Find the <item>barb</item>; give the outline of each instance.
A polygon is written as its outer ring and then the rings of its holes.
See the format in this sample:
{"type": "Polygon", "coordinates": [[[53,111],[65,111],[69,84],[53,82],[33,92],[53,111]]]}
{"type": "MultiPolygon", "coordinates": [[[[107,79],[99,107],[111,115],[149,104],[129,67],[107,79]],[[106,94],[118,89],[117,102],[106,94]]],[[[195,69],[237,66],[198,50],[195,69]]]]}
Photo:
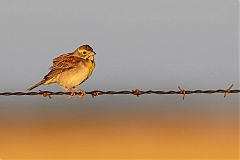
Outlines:
{"type": "Polygon", "coordinates": [[[178,85],[179,93],[180,94],[184,95],[182,97],[183,101],[185,99],[186,91],[179,86],[178,85]]]}
{"type": "Polygon", "coordinates": [[[230,94],[231,89],[234,85],[232,83],[227,90],[225,90],[224,97],[224,99],[229,92],[230,94]]]}
{"type": "MultiPolygon", "coordinates": [[[[91,97],[94,97],[102,95],[134,95],[136,96],[152,94],[160,95],[164,95],[177,94],[182,95],[182,99],[184,100],[185,99],[185,95],[190,94],[212,94],[219,93],[224,94],[224,96],[225,98],[227,94],[234,93],[240,93],[240,90],[233,90],[233,84],[231,84],[229,88],[224,90],[225,89],[209,90],[186,90],[182,89],[179,85],[178,88],[180,90],[174,91],[167,91],[155,90],[157,91],[152,90],[142,91],[138,89],[134,90],[126,91],[104,91],[96,90],[88,92],[85,93],[93,96],[91,97]]],[[[42,96],[51,98],[52,95],[58,95],[60,96],[65,95],[69,95],[72,93],[68,92],[61,92],[43,91],[39,90],[39,92],[4,92],[0,93],[0,96],[33,96],[42,95],[42,96]]],[[[75,95],[77,95],[80,93],[75,92],[75,95]]]]}

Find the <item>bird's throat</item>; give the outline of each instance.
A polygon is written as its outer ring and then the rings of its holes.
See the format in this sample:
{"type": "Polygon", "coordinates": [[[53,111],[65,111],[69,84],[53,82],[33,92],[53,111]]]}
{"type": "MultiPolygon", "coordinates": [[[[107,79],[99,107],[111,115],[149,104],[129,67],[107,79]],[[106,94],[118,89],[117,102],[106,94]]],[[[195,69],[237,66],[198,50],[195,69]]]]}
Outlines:
{"type": "Polygon", "coordinates": [[[93,64],[94,62],[94,56],[91,56],[86,59],[90,60],[93,64]]]}

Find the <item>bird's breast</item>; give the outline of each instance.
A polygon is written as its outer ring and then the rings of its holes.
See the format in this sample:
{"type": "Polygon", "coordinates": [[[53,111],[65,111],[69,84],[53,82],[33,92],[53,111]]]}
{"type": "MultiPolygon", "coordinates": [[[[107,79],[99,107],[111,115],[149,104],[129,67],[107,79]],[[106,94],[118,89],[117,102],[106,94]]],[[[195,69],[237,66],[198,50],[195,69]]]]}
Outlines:
{"type": "Polygon", "coordinates": [[[80,84],[86,80],[90,77],[94,69],[95,65],[95,63],[90,61],[85,61],[77,66],[77,67],[70,69],[69,70],[64,72],[59,75],[58,80],[59,85],[70,88],[76,86],[80,84]]]}
{"type": "Polygon", "coordinates": [[[87,77],[91,76],[92,73],[95,67],[95,62],[94,61],[90,61],[89,65],[88,63],[89,67],[89,76],[87,77]]]}

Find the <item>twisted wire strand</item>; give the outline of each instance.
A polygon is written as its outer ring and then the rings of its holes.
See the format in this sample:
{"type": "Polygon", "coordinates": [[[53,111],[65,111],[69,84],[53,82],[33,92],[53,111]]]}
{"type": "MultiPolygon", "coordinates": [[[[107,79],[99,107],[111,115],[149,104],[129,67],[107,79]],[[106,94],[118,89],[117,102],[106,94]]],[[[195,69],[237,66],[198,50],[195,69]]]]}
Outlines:
{"type": "MultiPolygon", "coordinates": [[[[91,95],[94,97],[101,95],[134,95],[138,96],[146,94],[151,94],[164,95],[169,94],[167,95],[174,94],[181,94],[184,101],[185,94],[208,94],[223,93],[225,98],[227,94],[232,93],[240,93],[240,90],[232,90],[233,84],[227,89],[225,91],[224,89],[210,90],[185,90],[178,86],[179,90],[175,91],[169,91],[153,90],[149,90],[145,91],[137,89],[133,90],[119,91],[107,91],[95,90],[87,92],[85,93],[91,95]]],[[[42,96],[51,98],[52,95],[70,95],[70,92],[61,92],[43,91],[39,90],[39,92],[0,92],[0,96],[31,96],[42,95],[42,96]]],[[[82,93],[75,92],[75,95],[78,95],[82,93]]]]}

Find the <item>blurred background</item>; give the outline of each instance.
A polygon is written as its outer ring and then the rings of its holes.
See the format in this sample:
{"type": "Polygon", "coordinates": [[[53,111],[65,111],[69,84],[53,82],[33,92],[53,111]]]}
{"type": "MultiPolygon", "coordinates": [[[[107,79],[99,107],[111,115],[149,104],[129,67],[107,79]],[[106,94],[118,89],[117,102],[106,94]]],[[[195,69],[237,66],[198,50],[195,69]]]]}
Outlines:
{"type": "MultiPolygon", "coordinates": [[[[40,80],[47,74],[53,58],[61,54],[71,52],[80,45],[85,44],[91,45],[97,54],[95,59],[96,67],[90,79],[79,87],[87,91],[96,90],[130,90],[138,88],[142,90],[177,90],[178,84],[186,90],[203,89],[226,89],[231,83],[235,84],[233,89],[239,89],[238,18],[238,0],[171,0],[129,1],[125,0],[119,1],[104,0],[100,1],[79,1],[75,0],[63,1],[52,0],[32,1],[28,0],[16,1],[1,0],[0,5],[0,50],[1,54],[0,65],[0,92],[11,91],[24,91],[32,85],[40,80]]],[[[231,94],[224,98],[222,93],[213,95],[187,95],[184,102],[179,95],[145,95],[138,97],[130,95],[100,96],[93,98],[87,95],[82,101],[75,97],[70,101],[64,96],[55,96],[51,99],[39,96],[17,97],[0,97],[0,158],[70,158],[135,159],[233,159],[239,159],[239,95],[231,94]]],[[[56,85],[40,86],[37,90],[64,91],[56,85]]]]}

